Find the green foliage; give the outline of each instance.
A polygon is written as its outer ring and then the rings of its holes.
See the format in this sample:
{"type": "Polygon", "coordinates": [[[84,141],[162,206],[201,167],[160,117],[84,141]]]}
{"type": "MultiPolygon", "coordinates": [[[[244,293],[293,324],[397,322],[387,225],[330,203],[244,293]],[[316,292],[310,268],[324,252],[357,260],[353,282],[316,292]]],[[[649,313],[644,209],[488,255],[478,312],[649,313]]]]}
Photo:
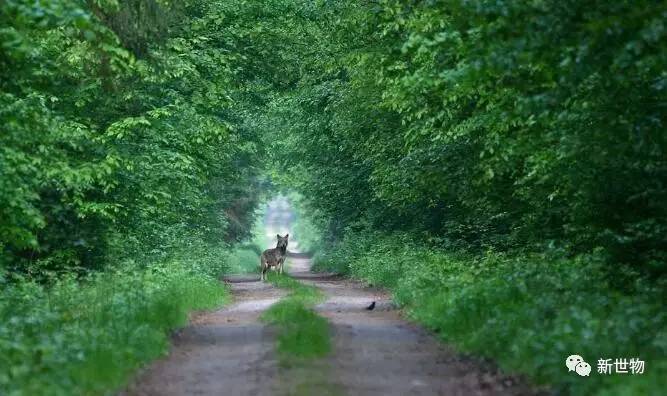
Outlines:
{"type": "Polygon", "coordinates": [[[243,246],[233,249],[229,254],[227,260],[229,264],[229,268],[228,273],[234,274],[253,273],[257,272],[259,267],[259,258],[258,249],[243,246]]]}
{"type": "Polygon", "coordinates": [[[301,359],[315,358],[327,355],[331,349],[329,334],[329,325],[327,321],[296,299],[289,298],[277,303],[273,306],[262,316],[263,320],[278,327],[278,332],[276,349],[283,363],[294,358],[301,359]]]}
{"type": "Polygon", "coordinates": [[[0,277],[0,393],[12,395],[57,394],[102,394],[122,385],[132,371],[165,351],[168,331],[185,323],[187,311],[219,305],[227,295],[215,278],[237,264],[229,254],[234,243],[249,238],[256,206],[260,199],[262,141],[244,119],[251,103],[241,85],[247,84],[242,62],[246,38],[229,34],[234,24],[219,24],[231,10],[224,2],[143,0],[49,1],[8,0],[0,3],[0,277]]]}
{"type": "Polygon", "coordinates": [[[282,364],[290,365],[300,361],[325,356],[331,351],[329,325],[326,319],[319,315],[310,307],[322,299],[322,295],[316,288],[304,285],[290,277],[276,273],[269,273],[268,280],[277,287],[284,288],[291,291],[289,296],[274,304],[262,314],[262,320],[276,326],[278,331],[276,349],[280,357],[282,364]]]}
{"type": "Polygon", "coordinates": [[[0,392],[4,395],[51,395],[100,394],[121,386],[133,372],[143,364],[163,354],[167,349],[169,331],[186,323],[188,312],[195,309],[213,308],[227,300],[228,294],[207,266],[201,267],[175,260],[153,263],[142,270],[135,269],[134,263],[102,273],[91,275],[80,281],[70,277],[61,278],[49,288],[29,280],[16,281],[11,284],[4,284],[0,300],[0,392]]]}
{"type": "MultiPolygon", "coordinates": [[[[289,290],[291,294],[285,300],[293,300],[298,303],[309,306],[311,306],[319,302],[323,299],[322,293],[316,288],[312,286],[307,286],[287,275],[280,274],[276,272],[270,271],[267,276],[268,276],[267,280],[277,287],[289,290]]],[[[271,313],[266,315],[271,316],[271,313]]]]}
{"type": "MultiPolygon", "coordinates": [[[[657,393],[664,388],[665,316],[661,311],[667,271],[667,136],[664,132],[667,119],[667,3],[651,1],[522,1],[452,0],[418,1],[385,0],[370,2],[315,2],[316,15],[288,14],[286,25],[300,21],[299,35],[284,36],[285,29],[266,23],[262,41],[277,33],[291,45],[271,48],[286,60],[299,59],[287,67],[292,84],[263,76],[268,100],[255,125],[262,131],[274,163],[272,180],[281,187],[297,190],[317,235],[323,236],[316,255],[318,268],[338,270],[393,289],[398,300],[409,307],[415,317],[466,350],[493,357],[505,367],[579,394],[657,393]],[[562,370],[562,359],[575,351],[592,358],[638,356],[654,363],[655,371],[643,376],[579,379],[562,370]]],[[[266,6],[262,21],[269,21],[276,3],[287,9],[303,2],[285,0],[266,6]]]]}
{"type": "Polygon", "coordinates": [[[612,262],[624,264],[642,273],[660,277],[665,271],[667,191],[665,120],[667,113],[667,27],[664,22],[666,3],[650,1],[590,2],[570,1],[504,2],[444,0],[410,2],[387,0],[373,3],[341,2],[320,4],[320,17],[307,23],[320,27],[317,35],[302,37],[309,49],[303,56],[299,82],[291,89],[281,89],[268,106],[263,126],[271,140],[280,183],[297,188],[316,212],[326,237],[333,239],[349,227],[426,233],[455,248],[497,249],[557,247],[581,254],[603,247],[612,262]]]}
{"type": "Polygon", "coordinates": [[[553,385],[564,394],[582,395],[633,394],[655,394],[666,386],[664,374],[667,363],[664,358],[667,352],[667,316],[664,311],[665,285],[638,280],[627,287],[633,291],[628,295],[614,290],[606,274],[604,259],[596,254],[579,255],[573,258],[541,254],[508,255],[490,251],[480,256],[442,251],[416,244],[402,235],[383,236],[368,234],[351,234],[329,254],[322,256],[317,264],[320,268],[340,269],[374,284],[392,289],[395,300],[405,308],[411,317],[437,333],[442,339],[455,345],[461,350],[492,358],[505,370],[528,374],[534,381],[553,385]],[[583,356],[594,368],[598,358],[639,358],[646,361],[646,372],[642,375],[603,375],[593,372],[589,378],[572,375],[564,367],[564,358],[575,353],[583,356]]]}
{"type": "Polygon", "coordinates": [[[239,55],[207,36],[218,30],[204,23],[219,13],[197,1],[172,6],[155,0],[123,2],[82,2],[71,0],[36,2],[17,0],[0,4],[0,62],[3,70],[0,82],[0,122],[4,127],[0,140],[0,240],[2,268],[35,276],[48,276],[48,272],[102,268],[110,259],[165,254],[181,249],[184,240],[235,241],[247,238],[257,201],[260,143],[256,134],[242,124],[241,108],[231,108],[235,72],[228,66],[239,55]]]}
{"type": "MultiPolygon", "coordinates": [[[[318,265],[342,270],[394,289],[398,300],[410,307],[414,316],[465,349],[493,356],[503,365],[570,390],[615,394],[664,388],[656,374],[664,366],[664,316],[657,301],[664,301],[667,254],[667,107],[667,3],[648,0],[591,1],[383,0],[370,2],[285,0],[207,1],[130,0],[58,1],[8,0],[0,3],[0,278],[14,302],[21,287],[28,287],[24,309],[44,307],[30,295],[50,294],[41,284],[72,273],[84,279],[98,269],[111,268],[129,257],[137,262],[129,271],[150,272],[143,262],[179,262],[191,269],[203,265],[216,272],[250,263],[252,250],[233,250],[228,244],[249,239],[261,188],[270,187],[260,170],[268,159],[272,184],[299,192],[299,207],[310,216],[299,219],[297,233],[307,249],[318,250],[318,265]],[[578,379],[553,370],[571,348],[583,353],[639,354],[657,367],[646,376],[574,383],[578,379]]],[[[307,315],[295,304],[292,314],[307,315]]]]}
{"type": "Polygon", "coordinates": [[[292,206],[295,217],[291,225],[291,239],[298,241],[298,250],[301,252],[310,253],[318,251],[323,239],[319,229],[314,220],[317,216],[313,214],[307,204],[307,202],[301,195],[292,192],[289,196],[289,201],[292,206]]]}
{"type": "Polygon", "coordinates": [[[238,274],[247,273],[254,273],[259,272],[260,256],[267,246],[267,242],[266,231],[264,227],[264,219],[266,211],[266,203],[261,203],[255,212],[255,221],[250,233],[249,239],[233,247],[226,255],[225,261],[230,264],[227,273],[234,273],[238,274]]]}

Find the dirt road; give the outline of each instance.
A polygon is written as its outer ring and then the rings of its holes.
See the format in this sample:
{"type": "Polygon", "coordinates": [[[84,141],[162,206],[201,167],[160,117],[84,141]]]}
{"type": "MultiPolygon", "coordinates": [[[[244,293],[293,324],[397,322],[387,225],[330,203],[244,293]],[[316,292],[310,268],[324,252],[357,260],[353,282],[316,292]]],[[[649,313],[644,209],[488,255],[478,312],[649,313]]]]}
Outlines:
{"type": "Polygon", "coordinates": [[[315,308],[331,322],[333,352],[331,356],[316,361],[305,367],[280,367],[273,353],[273,331],[259,321],[260,313],[284,295],[283,291],[249,277],[235,277],[230,284],[234,298],[234,303],[218,311],[196,315],[190,325],[175,335],[170,354],[149,367],[123,394],[130,395],[411,395],[514,395],[533,394],[530,389],[511,378],[495,373],[492,366],[463,357],[446,348],[426,332],[402,319],[386,293],[349,280],[309,272],[310,259],[306,258],[292,258],[291,275],[305,283],[318,287],[326,294],[326,300],[315,308]],[[364,308],[376,300],[376,308],[371,312],[364,308]]]}
{"type": "MultiPolygon", "coordinates": [[[[274,331],[259,321],[260,313],[284,296],[285,292],[259,280],[257,275],[227,278],[235,301],[221,310],[195,315],[190,325],[174,336],[172,348],[169,355],[150,366],[122,394],[129,395],[403,395],[531,395],[536,393],[519,381],[497,373],[493,365],[464,357],[447,348],[425,331],[401,318],[399,311],[394,308],[388,294],[353,281],[326,274],[310,273],[310,258],[297,254],[290,258],[289,275],[322,290],[327,299],[315,309],[330,322],[333,351],[330,356],[293,367],[280,366],[274,354],[274,331]],[[371,312],[365,308],[373,301],[377,303],[371,312]]],[[[292,220],[283,201],[270,208],[266,221],[268,237],[290,229],[284,223],[292,220]]]]}

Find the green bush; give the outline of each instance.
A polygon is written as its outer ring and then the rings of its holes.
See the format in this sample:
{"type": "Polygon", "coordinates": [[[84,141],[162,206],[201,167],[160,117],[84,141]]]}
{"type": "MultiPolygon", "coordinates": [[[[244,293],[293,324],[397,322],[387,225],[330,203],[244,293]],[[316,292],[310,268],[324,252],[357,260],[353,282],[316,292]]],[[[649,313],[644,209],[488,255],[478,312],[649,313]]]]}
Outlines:
{"type": "MultiPolygon", "coordinates": [[[[571,0],[518,1],[460,0],[408,1],[388,0],[370,3],[349,1],[315,3],[289,18],[301,24],[298,44],[275,49],[287,59],[296,59],[301,72],[291,77],[293,84],[273,85],[271,100],[258,124],[277,149],[271,149],[279,182],[303,195],[326,239],[337,239],[349,229],[368,228],[391,232],[400,231],[438,238],[450,245],[475,249],[543,249],[553,245],[575,253],[588,253],[601,246],[610,260],[656,278],[667,273],[667,246],[663,237],[667,231],[667,137],[665,133],[667,92],[667,3],[648,0],[589,1],[571,0]]],[[[265,37],[286,32],[282,25],[266,32],[265,37]]],[[[286,8],[300,0],[276,2],[286,8]]]]}
{"type": "Polygon", "coordinates": [[[188,311],[215,307],[226,300],[228,293],[212,274],[210,269],[202,270],[177,260],[153,264],[142,270],[133,269],[137,264],[89,276],[83,281],[64,276],[48,288],[29,280],[18,280],[2,285],[4,291],[0,295],[0,394],[13,396],[24,395],[52,395],[99,394],[121,386],[139,366],[164,353],[168,346],[168,331],[186,324],[188,311]]]}
{"type": "Polygon", "coordinates": [[[229,268],[228,273],[234,274],[251,273],[257,272],[259,269],[259,255],[257,249],[246,247],[240,247],[234,249],[228,253],[229,268]]]}
{"type": "Polygon", "coordinates": [[[656,394],[667,385],[664,374],[667,363],[667,314],[664,309],[665,285],[638,279],[624,292],[617,291],[610,284],[605,259],[595,254],[566,257],[544,254],[503,254],[490,251],[482,255],[445,252],[410,242],[403,236],[378,237],[371,234],[351,234],[332,252],[319,258],[318,268],[340,269],[374,284],[391,288],[396,301],[406,309],[409,315],[461,350],[492,358],[505,370],[526,374],[537,383],[553,385],[558,390],[574,395],[656,394]],[[603,375],[595,372],[598,358],[640,358],[646,362],[646,372],[642,375],[603,375]],[[581,354],[593,367],[594,372],[587,378],[568,373],[563,362],[570,354],[581,354]]]}
{"type": "Polygon", "coordinates": [[[157,254],[171,254],[183,244],[181,240],[203,238],[209,241],[239,241],[248,237],[259,195],[261,138],[242,123],[241,106],[230,105],[237,91],[230,82],[242,68],[230,66],[239,52],[213,44],[212,34],[232,36],[209,21],[224,19],[225,7],[205,1],[165,2],[152,0],[106,1],[53,0],[49,1],[14,0],[0,2],[0,118],[0,146],[0,269],[41,277],[45,271],[99,270],[121,258],[146,257],[153,260],[157,254]]]}

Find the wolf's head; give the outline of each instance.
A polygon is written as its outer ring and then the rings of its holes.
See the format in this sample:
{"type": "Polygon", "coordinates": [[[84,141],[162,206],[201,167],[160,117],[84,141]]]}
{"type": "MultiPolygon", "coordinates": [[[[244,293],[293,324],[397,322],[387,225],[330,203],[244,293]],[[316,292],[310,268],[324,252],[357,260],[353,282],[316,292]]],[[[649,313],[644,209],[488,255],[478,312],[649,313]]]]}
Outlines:
{"type": "Polygon", "coordinates": [[[278,234],[277,235],[277,245],[276,247],[281,249],[286,250],[288,243],[289,234],[287,234],[283,237],[278,234]]]}

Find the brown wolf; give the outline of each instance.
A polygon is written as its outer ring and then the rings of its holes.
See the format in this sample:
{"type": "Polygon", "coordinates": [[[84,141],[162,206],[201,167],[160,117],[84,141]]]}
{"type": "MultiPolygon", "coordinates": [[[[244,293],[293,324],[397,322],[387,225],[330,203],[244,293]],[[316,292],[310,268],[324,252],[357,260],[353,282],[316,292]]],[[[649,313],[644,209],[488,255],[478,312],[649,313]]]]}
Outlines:
{"type": "Polygon", "coordinates": [[[289,233],[283,237],[277,234],[277,244],[276,248],[266,250],[260,255],[261,274],[260,279],[263,281],[266,277],[266,272],[271,266],[275,266],[282,275],[287,249],[289,233]]]}

